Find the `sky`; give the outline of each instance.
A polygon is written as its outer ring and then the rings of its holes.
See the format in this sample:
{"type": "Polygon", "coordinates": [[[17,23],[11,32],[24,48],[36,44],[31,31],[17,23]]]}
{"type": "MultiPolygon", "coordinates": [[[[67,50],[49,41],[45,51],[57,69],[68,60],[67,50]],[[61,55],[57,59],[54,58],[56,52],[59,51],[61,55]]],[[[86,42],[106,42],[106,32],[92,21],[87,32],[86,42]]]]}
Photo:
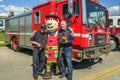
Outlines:
{"type": "MultiPolygon", "coordinates": [[[[29,7],[29,10],[32,10],[33,7],[39,4],[49,1],[50,0],[0,0],[0,16],[8,16],[9,12],[12,11],[16,14],[15,15],[23,13],[24,9],[24,7],[29,7]]],[[[120,7],[119,9],[120,1],[120,0],[99,0],[99,2],[105,6],[106,6],[109,11],[109,15],[120,15],[120,10],[119,12],[120,7]]]]}

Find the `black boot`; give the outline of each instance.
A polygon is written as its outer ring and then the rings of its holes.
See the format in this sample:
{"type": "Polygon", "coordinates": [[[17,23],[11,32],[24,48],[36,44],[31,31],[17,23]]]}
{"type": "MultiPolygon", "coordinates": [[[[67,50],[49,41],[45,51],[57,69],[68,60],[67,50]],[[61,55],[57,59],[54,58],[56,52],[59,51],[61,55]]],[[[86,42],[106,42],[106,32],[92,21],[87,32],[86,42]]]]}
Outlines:
{"type": "Polygon", "coordinates": [[[70,77],[68,77],[67,80],[72,80],[72,78],[70,77]]]}
{"type": "Polygon", "coordinates": [[[34,80],[38,80],[38,77],[34,77],[34,80]]]}
{"type": "Polygon", "coordinates": [[[42,76],[45,74],[41,73],[38,75],[42,76]]]}
{"type": "Polygon", "coordinates": [[[65,77],[66,76],[62,74],[58,77],[61,79],[65,77]]]}
{"type": "Polygon", "coordinates": [[[52,73],[50,72],[45,72],[45,74],[41,77],[44,79],[51,79],[52,77],[52,73]]]}
{"type": "Polygon", "coordinates": [[[60,70],[55,70],[54,75],[60,75],[60,70]]]}

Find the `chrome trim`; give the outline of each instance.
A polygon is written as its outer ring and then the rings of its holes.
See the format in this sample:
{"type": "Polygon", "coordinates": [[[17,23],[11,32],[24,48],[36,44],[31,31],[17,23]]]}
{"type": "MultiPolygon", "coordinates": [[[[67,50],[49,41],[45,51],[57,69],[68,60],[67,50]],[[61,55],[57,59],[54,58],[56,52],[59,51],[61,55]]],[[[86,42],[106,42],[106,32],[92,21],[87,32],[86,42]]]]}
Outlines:
{"type": "Polygon", "coordinates": [[[87,17],[87,12],[86,8],[87,10],[86,5],[86,0],[82,0],[82,18],[83,24],[85,24],[87,20],[86,21],[87,17]]]}

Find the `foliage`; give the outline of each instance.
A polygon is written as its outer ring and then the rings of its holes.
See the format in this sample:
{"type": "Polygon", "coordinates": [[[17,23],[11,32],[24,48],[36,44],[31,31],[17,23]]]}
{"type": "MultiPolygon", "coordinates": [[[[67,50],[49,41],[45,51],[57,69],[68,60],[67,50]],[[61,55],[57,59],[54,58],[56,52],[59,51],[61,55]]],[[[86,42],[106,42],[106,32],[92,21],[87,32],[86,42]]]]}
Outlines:
{"type": "Polygon", "coordinates": [[[5,47],[9,45],[6,43],[0,43],[0,47],[5,47]]]}
{"type": "Polygon", "coordinates": [[[4,41],[5,37],[5,34],[4,33],[0,33],[0,41],[4,41]]]}

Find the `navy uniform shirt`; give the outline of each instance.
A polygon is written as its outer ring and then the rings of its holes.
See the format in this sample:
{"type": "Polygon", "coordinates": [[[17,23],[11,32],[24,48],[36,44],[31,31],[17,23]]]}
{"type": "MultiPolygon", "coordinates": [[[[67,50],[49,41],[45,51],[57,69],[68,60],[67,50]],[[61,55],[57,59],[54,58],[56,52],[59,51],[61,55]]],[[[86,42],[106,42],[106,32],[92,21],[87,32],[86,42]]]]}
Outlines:
{"type": "Polygon", "coordinates": [[[68,27],[66,30],[62,30],[62,28],[59,33],[59,40],[63,37],[61,36],[66,36],[67,38],[67,43],[65,44],[60,44],[61,47],[65,47],[72,46],[72,42],[74,41],[74,36],[73,38],[72,32],[68,27]]]}
{"type": "MultiPolygon", "coordinates": [[[[41,33],[40,31],[36,31],[32,37],[31,36],[30,41],[34,41],[39,43],[43,45],[44,47],[46,45],[47,37],[47,33],[41,33]]],[[[32,45],[36,48],[38,48],[38,46],[34,44],[32,45]]]]}

